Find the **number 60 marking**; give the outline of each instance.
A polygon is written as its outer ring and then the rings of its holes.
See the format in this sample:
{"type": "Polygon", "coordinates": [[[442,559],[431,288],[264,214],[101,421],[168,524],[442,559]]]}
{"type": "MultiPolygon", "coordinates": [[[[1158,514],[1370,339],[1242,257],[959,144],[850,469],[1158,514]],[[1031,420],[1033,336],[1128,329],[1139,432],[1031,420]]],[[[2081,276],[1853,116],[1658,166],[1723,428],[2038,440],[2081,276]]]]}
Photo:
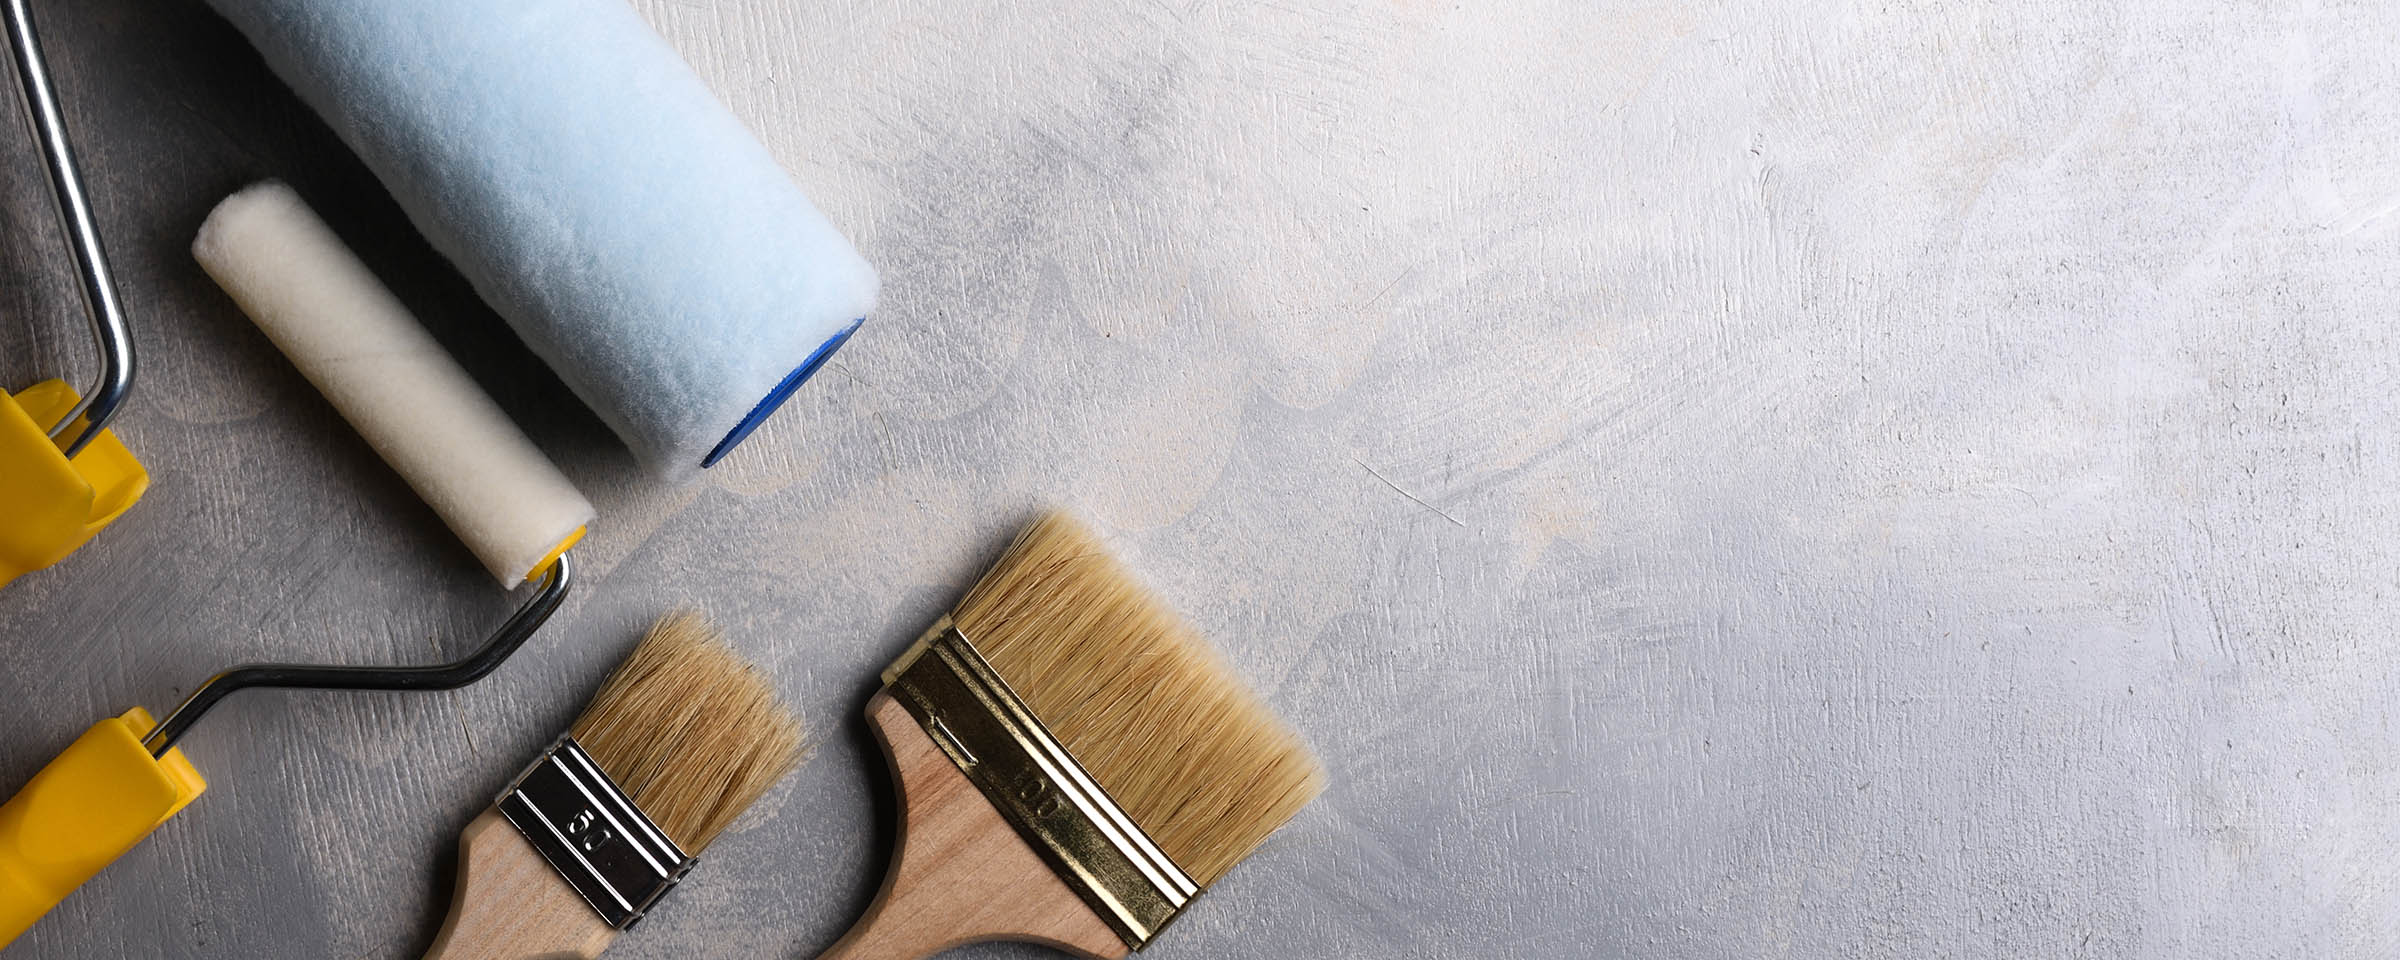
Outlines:
{"type": "Polygon", "coordinates": [[[1048,780],[1035,773],[1027,773],[1019,782],[1014,793],[1016,798],[1026,809],[1029,815],[1036,818],[1048,818],[1057,813],[1064,802],[1048,780]]]}
{"type": "Polygon", "coordinates": [[[562,832],[586,853],[592,852],[614,841],[615,835],[609,827],[598,825],[596,812],[586,807],[567,820],[562,832]]]}

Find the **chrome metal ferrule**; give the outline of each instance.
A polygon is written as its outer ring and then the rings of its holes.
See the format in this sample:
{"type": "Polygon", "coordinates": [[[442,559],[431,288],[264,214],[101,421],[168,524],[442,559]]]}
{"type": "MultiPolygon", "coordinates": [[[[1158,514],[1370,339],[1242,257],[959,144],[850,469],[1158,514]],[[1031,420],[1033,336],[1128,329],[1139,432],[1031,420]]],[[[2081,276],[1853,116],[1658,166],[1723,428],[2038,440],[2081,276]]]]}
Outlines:
{"type": "Polygon", "coordinates": [[[571,736],[563,735],[499,794],[494,806],[613,930],[626,931],[697,863],[670,840],[597,765],[571,736]]]}
{"type": "Polygon", "coordinates": [[[946,616],[882,675],[888,690],[1015,830],[1132,950],[1145,946],[1201,892],[1201,886],[1159,849],[1033,714],[946,616]]]}

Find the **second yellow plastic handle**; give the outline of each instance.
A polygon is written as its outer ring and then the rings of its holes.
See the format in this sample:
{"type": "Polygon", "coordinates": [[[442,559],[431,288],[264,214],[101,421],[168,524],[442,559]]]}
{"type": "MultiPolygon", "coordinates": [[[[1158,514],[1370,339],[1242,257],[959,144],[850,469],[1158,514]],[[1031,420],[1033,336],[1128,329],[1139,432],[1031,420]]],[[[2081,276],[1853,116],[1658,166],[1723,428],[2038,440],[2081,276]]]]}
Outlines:
{"type": "Polygon", "coordinates": [[[133,846],[205,790],[206,783],[178,750],[154,759],[140,741],[155,724],[147,712],[139,707],[93,725],[0,808],[0,948],[4,948],[74,889],[133,846]]]}

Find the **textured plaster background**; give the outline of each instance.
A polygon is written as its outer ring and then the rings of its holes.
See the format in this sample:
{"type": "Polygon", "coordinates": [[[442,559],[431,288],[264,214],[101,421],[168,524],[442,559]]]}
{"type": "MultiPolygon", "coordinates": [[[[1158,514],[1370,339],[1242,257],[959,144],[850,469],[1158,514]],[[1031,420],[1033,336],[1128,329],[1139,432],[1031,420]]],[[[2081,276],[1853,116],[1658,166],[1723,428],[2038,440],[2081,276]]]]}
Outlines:
{"type": "MultiPolygon", "coordinates": [[[[245,694],[186,741],[212,792],[32,930],[10,957],[415,956],[439,924],[456,830],[575,711],[653,615],[696,602],[770,666],[821,737],[818,755],[612,956],[808,956],[833,940],[873,891],[892,830],[885,776],[857,717],[873,677],[1042,504],[1078,504],[1305,732],[1332,768],[1332,789],[1155,946],[1157,956],[2388,957],[2400,952],[2400,654],[2394,654],[2400,220],[2400,13],[2387,3],[1194,3],[640,2],[887,275],[883,308],[824,376],[699,486],[657,490],[411,234],[389,201],[222,25],[190,0],[38,2],[145,355],[122,434],[157,476],[147,501],[74,559],[0,590],[0,787],[12,789],[90,721],[136,703],[162,708],[224,664],[263,657],[406,662],[462,651],[509,609],[458,544],[201,275],[183,248],[210,203],[255,176],[292,179],[602,505],[579,593],[542,637],[481,686],[427,697],[245,694]]],[[[10,135],[0,259],[0,379],[90,369],[29,145],[10,135]]]]}

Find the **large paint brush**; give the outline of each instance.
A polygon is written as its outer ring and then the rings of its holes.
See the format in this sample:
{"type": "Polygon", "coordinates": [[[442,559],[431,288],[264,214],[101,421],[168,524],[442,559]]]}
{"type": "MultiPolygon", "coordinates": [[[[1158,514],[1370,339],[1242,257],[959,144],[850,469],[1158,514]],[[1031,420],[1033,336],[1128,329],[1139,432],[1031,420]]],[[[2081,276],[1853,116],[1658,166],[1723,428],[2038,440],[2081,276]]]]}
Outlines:
{"type": "Polygon", "coordinates": [[[819,960],[878,960],[923,957],[963,943],[991,940],[1035,941],[1089,958],[1119,958],[1145,945],[1190,903],[1323,789],[1321,768],[1293,733],[1256,698],[1213,650],[1071,519],[1055,513],[1030,526],[960,603],[882,675],[886,686],[869,701],[867,716],[889,754],[903,809],[900,837],[882,890],[865,916],[819,960]]]}

